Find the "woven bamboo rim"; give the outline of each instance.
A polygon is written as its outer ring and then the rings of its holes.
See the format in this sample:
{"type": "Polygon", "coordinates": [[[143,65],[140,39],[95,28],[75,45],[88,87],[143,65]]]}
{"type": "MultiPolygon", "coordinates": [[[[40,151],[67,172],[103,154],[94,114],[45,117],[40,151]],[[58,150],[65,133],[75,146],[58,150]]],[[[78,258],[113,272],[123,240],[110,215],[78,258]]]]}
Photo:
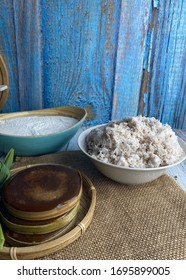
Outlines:
{"type": "MultiPolygon", "coordinates": [[[[48,255],[64,248],[76,240],[82,235],[84,234],[88,227],[91,223],[94,213],[96,202],[96,190],[92,183],[87,176],[81,173],[83,182],[83,188],[82,197],[80,203],[80,208],[77,215],[77,219],[76,226],[70,231],[64,235],[54,240],[41,244],[32,246],[20,247],[12,247],[4,246],[0,251],[0,259],[6,259],[6,260],[10,259],[14,260],[19,259],[36,259],[48,255]]],[[[29,168],[26,166],[24,167],[13,169],[13,173],[17,172],[25,168],[29,168]]]]}
{"type": "Polygon", "coordinates": [[[7,85],[8,87],[7,89],[2,92],[1,91],[0,98],[0,110],[1,110],[6,102],[8,95],[9,89],[9,80],[7,68],[2,56],[0,54],[0,84],[5,85],[7,85]]]}
{"type": "Polygon", "coordinates": [[[14,112],[9,113],[1,114],[1,120],[5,120],[7,119],[23,117],[38,116],[55,116],[53,115],[59,116],[63,115],[61,116],[73,117],[79,120],[80,121],[84,119],[87,115],[87,113],[85,109],[79,107],[71,106],[63,106],[59,107],[50,108],[34,110],[30,111],[14,112]]]}

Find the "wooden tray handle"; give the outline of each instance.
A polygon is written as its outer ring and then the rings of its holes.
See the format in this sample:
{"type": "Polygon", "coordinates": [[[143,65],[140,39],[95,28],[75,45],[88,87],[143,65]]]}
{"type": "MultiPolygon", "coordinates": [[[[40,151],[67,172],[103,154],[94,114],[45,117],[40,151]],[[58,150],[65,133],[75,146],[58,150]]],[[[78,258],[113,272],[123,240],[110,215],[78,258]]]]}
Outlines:
{"type": "Polygon", "coordinates": [[[0,110],[1,110],[6,102],[8,96],[9,88],[9,80],[7,68],[5,63],[1,55],[0,56],[0,110]]]}

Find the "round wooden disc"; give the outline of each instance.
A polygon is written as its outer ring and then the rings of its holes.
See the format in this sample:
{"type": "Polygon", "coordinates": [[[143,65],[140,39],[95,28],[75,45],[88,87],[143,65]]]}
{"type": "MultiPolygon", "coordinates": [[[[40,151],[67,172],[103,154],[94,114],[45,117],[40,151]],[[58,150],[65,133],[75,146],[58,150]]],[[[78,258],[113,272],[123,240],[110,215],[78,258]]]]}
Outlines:
{"type": "Polygon", "coordinates": [[[2,200],[6,209],[14,216],[26,220],[39,220],[48,219],[59,216],[73,208],[80,199],[82,191],[82,181],[79,172],[74,169],[64,166],[56,164],[46,164],[44,165],[38,165],[27,168],[14,175],[4,186],[2,190],[2,200]]]}

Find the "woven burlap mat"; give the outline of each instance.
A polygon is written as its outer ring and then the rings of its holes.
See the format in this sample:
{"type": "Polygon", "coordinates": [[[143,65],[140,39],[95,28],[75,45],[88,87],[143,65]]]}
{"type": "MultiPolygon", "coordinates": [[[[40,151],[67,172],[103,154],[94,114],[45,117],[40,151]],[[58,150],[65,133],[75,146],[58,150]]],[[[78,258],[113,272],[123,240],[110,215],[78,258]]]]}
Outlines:
{"type": "Polygon", "coordinates": [[[18,167],[25,164],[42,163],[58,163],[67,165],[78,169],[84,172],[92,181],[97,191],[97,199],[95,213],[91,224],[83,236],[62,250],[58,251],[41,259],[99,259],[114,259],[118,260],[123,259],[186,259],[186,194],[176,182],[166,174],[153,182],[142,185],[132,186],[123,185],[115,182],[103,176],[83,154],[79,151],[72,152],[62,152],[55,154],[36,157],[18,158],[13,167],[18,167]]]}

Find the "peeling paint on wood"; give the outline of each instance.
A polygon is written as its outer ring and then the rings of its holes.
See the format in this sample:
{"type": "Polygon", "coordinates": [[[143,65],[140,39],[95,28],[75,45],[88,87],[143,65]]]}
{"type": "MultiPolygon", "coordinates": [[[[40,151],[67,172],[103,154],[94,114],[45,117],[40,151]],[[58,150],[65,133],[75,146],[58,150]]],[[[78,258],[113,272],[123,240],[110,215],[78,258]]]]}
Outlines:
{"type": "Polygon", "coordinates": [[[46,0],[42,2],[43,4],[42,14],[43,22],[43,30],[45,39],[44,58],[44,104],[46,107],[60,105],[74,105],[82,107],[91,107],[95,117],[91,120],[91,124],[94,124],[109,121],[111,113],[114,76],[115,61],[117,46],[117,42],[120,7],[120,1],[109,0],[105,1],[61,1],[60,5],[53,5],[51,1],[46,0]]]}
{"type": "Polygon", "coordinates": [[[39,0],[34,1],[30,0],[26,1],[22,0],[16,1],[10,1],[2,0],[0,4],[0,11],[2,15],[0,22],[0,51],[5,59],[8,69],[10,80],[10,88],[9,97],[6,104],[3,109],[3,112],[12,111],[29,110],[42,108],[42,68],[41,57],[42,53],[41,38],[41,32],[39,24],[40,16],[39,0]]]}
{"type": "Polygon", "coordinates": [[[146,85],[145,89],[143,88],[141,92],[141,105],[143,98],[144,105],[139,107],[139,112],[149,116],[153,116],[159,119],[164,123],[168,123],[173,127],[182,128],[186,128],[186,94],[185,55],[186,36],[185,35],[186,3],[183,1],[169,1],[158,1],[158,6],[155,12],[153,21],[153,25],[149,31],[151,34],[151,42],[149,47],[147,67],[146,70],[149,74],[148,77],[148,81],[143,81],[146,85]]]}
{"type": "Polygon", "coordinates": [[[122,1],[121,10],[120,23],[117,56],[114,90],[113,103],[112,115],[112,119],[120,119],[129,116],[136,116],[138,109],[138,104],[141,81],[142,76],[143,64],[143,56],[145,48],[145,41],[148,24],[148,16],[150,1],[136,0],[134,1],[122,1]]]}
{"type": "Polygon", "coordinates": [[[16,37],[15,38],[16,42],[17,64],[18,73],[19,91],[20,106],[20,110],[34,110],[42,108],[42,62],[41,58],[42,56],[42,52],[40,16],[40,1],[38,0],[33,1],[31,0],[23,1],[25,0],[20,0],[18,1],[13,1],[14,5],[14,20],[16,37]]]}
{"type": "Polygon", "coordinates": [[[0,53],[6,62],[9,74],[10,88],[8,101],[1,112],[9,112],[67,105],[73,105],[87,108],[89,115],[87,126],[106,122],[112,119],[121,119],[125,117],[139,114],[154,116],[164,122],[168,123],[175,128],[186,128],[185,50],[186,36],[185,24],[186,16],[186,2],[182,0],[178,1],[172,0],[161,1],[157,0],[97,0],[93,1],[85,0],[60,0],[29,0],[25,1],[1,0],[0,5],[1,16],[0,21],[0,53]]]}
{"type": "Polygon", "coordinates": [[[15,37],[14,18],[14,14],[13,1],[1,0],[0,3],[0,10],[1,14],[0,19],[0,53],[2,56],[6,64],[10,81],[10,88],[8,98],[6,103],[4,106],[2,111],[4,112],[19,111],[18,80],[17,61],[16,46],[15,37]]]}

